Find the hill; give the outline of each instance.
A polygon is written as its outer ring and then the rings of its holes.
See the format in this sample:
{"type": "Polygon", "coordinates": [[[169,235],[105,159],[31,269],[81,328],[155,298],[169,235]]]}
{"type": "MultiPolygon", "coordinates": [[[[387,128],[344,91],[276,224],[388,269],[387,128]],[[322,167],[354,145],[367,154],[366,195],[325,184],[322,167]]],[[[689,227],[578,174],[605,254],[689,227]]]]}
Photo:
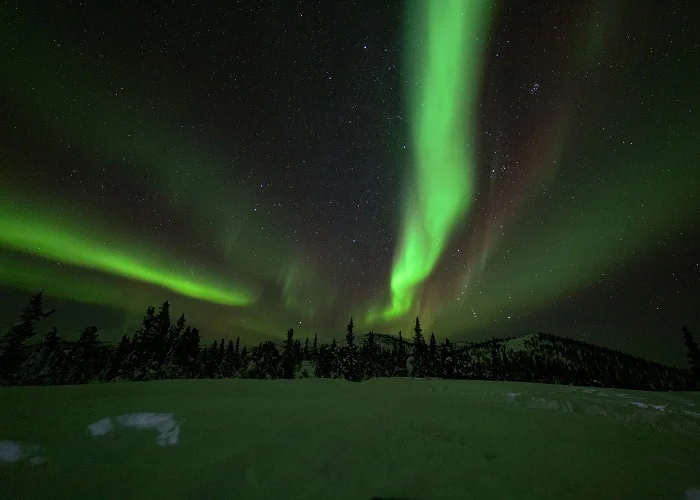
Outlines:
{"type": "MultiPolygon", "coordinates": [[[[647,390],[680,390],[697,389],[697,383],[691,379],[689,371],[652,362],[623,352],[568,338],[544,333],[535,333],[518,337],[496,338],[479,342],[451,342],[447,340],[439,346],[435,363],[440,366],[430,375],[446,378],[522,381],[647,390]]],[[[395,348],[397,337],[375,333],[375,339],[386,349],[395,348]]],[[[405,348],[411,349],[413,343],[404,339],[405,348]]],[[[409,371],[412,365],[413,356],[408,359],[409,371]]]]}

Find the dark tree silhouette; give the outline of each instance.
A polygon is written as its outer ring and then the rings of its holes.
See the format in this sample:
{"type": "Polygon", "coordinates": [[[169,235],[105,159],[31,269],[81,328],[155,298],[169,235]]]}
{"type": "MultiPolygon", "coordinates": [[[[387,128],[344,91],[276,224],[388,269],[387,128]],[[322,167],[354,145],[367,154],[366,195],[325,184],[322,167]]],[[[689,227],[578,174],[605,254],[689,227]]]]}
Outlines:
{"type": "Polygon", "coordinates": [[[238,365],[238,369],[240,376],[247,376],[247,372],[249,363],[249,356],[247,346],[244,346],[241,350],[240,355],[237,360],[238,365]]]}
{"type": "Polygon", "coordinates": [[[136,332],[131,340],[131,350],[124,366],[128,368],[127,378],[134,380],[149,380],[156,375],[149,370],[150,361],[155,354],[156,322],[154,306],[149,306],[143,319],[141,328],[136,332]]]}
{"type": "Polygon", "coordinates": [[[100,356],[96,326],[89,326],[80,335],[79,339],[73,348],[71,355],[71,365],[72,369],[68,380],[72,383],[77,383],[81,384],[89,382],[94,379],[101,369],[100,362],[100,356]]]}
{"type": "Polygon", "coordinates": [[[32,346],[31,352],[23,363],[18,373],[18,383],[27,384],[55,384],[62,383],[65,379],[62,369],[65,362],[61,346],[62,342],[55,327],[54,326],[45,336],[40,344],[32,346]]]}
{"type": "Polygon", "coordinates": [[[219,365],[218,360],[219,350],[218,345],[218,341],[215,340],[208,349],[203,350],[202,363],[203,367],[202,378],[214,378],[219,365]]]}
{"type": "Polygon", "coordinates": [[[394,374],[395,376],[404,377],[408,375],[407,365],[407,361],[408,357],[406,350],[406,346],[402,336],[402,331],[399,331],[397,339],[394,344],[395,369],[394,374]]]}
{"type": "Polygon", "coordinates": [[[232,376],[240,376],[241,364],[240,340],[240,337],[237,337],[235,344],[233,362],[233,369],[232,367],[233,372],[232,376]]]}
{"type": "Polygon", "coordinates": [[[223,376],[222,374],[224,369],[225,355],[225,341],[222,337],[219,344],[219,350],[215,362],[215,378],[222,378],[223,376]]]}
{"type": "Polygon", "coordinates": [[[25,346],[26,341],[36,334],[36,323],[51,313],[41,310],[41,293],[32,297],[18,324],[5,335],[1,344],[0,367],[4,383],[21,384],[55,384],[113,380],[118,378],[130,380],[149,380],[153,378],[181,378],[242,376],[260,378],[294,377],[303,359],[314,359],[316,376],[360,380],[381,376],[405,376],[408,357],[406,346],[412,345],[413,362],[411,372],[413,376],[437,376],[456,379],[489,379],[585,385],[651,390],[692,390],[700,388],[700,351],[689,330],[684,326],[683,335],[691,366],[691,371],[661,365],[614,350],[562,337],[541,333],[526,336],[516,349],[509,338],[495,338],[481,342],[454,343],[447,339],[438,346],[433,333],[426,347],[418,317],[411,345],[400,334],[396,337],[370,332],[364,337],[362,346],[357,345],[352,317],[344,343],[319,344],[316,334],[311,352],[307,341],[294,340],[291,328],[281,353],[275,342],[265,342],[254,348],[250,356],[246,347],[240,348],[240,337],[235,342],[220,340],[201,350],[199,330],[187,325],[183,314],[174,325],[170,323],[169,305],[166,301],[157,313],[152,306],[147,309],[141,327],[132,337],[124,335],[116,347],[98,341],[96,327],[86,328],[76,342],[62,341],[54,327],[40,343],[25,346]]]}
{"type": "Polygon", "coordinates": [[[353,331],[354,329],[354,324],[352,316],[346,328],[346,344],[343,348],[341,353],[341,371],[342,375],[346,380],[353,381],[359,381],[360,379],[358,354],[353,331]]]}
{"type": "Polygon", "coordinates": [[[153,341],[153,353],[151,359],[151,361],[156,363],[158,366],[163,363],[168,349],[168,341],[170,337],[171,330],[170,307],[169,302],[165,301],[160,308],[155,319],[155,329],[153,341]]]}
{"type": "Polygon", "coordinates": [[[413,348],[413,362],[411,372],[411,376],[416,377],[424,377],[426,373],[427,350],[419,319],[417,316],[414,329],[413,348]]]}
{"type": "Polygon", "coordinates": [[[440,347],[440,376],[444,378],[454,378],[456,374],[456,353],[454,347],[449,338],[446,338],[444,343],[440,347]]]}
{"type": "Polygon", "coordinates": [[[318,350],[316,357],[315,372],[315,377],[320,378],[330,378],[332,374],[333,368],[332,355],[330,346],[322,344],[318,350]]]}
{"type": "Polygon", "coordinates": [[[184,332],[186,325],[186,321],[184,313],[183,313],[178,320],[175,325],[171,325],[169,332],[167,346],[169,351],[173,349],[177,344],[181,336],[184,332]]]}
{"type": "Polygon", "coordinates": [[[41,361],[37,371],[38,375],[34,379],[35,382],[41,384],[59,384],[64,383],[67,377],[65,371],[67,363],[66,355],[64,353],[64,344],[56,328],[52,328],[46,335],[42,346],[41,361]]]}
{"type": "Polygon", "coordinates": [[[293,379],[295,374],[295,364],[294,341],[293,337],[294,333],[293,327],[287,330],[287,337],[284,348],[283,374],[283,378],[288,379],[293,379]]]}
{"type": "Polygon", "coordinates": [[[128,355],[130,350],[130,345],[128,335],[123,335],[116,350],[111,358],[108,371],[105,380],[114,380],[122,376],[122,366],[128,355]]]}
{"type": "Polygon", "coordinates": [[[437,346],[435,336],[431,331],[430,341],[428,351],[427,375],[433,377],[438,376],[438,369],[437,346]]]}
{"type": "Polygon", "coordinates": [[[37,322],[53,314],[54,310],[45,311],[42,306],[43,298],[43,292],[40,292],[30,297],[28,305],[21,314],[19,323],[14,325],[4,337],[2,342],[3,346],[2,355],[0,358],[0,378],[6,382],[12,384],[18,382],[18,372],[26,357],[25,346],[26,341],[36,334],[36,326],[37,322]]]}
{"type": "Polygon", "coordinates": [[[370,331],[365,338],[361,353],[361,357],[363,361],[363,378],[367,379],[380,376],[380,352],[375,339],[375,335],[373,331],[370,331]]]}
{"type": "Polygon", "coordinates": [[[262,342],[259,346],[253,348],[251,354],[251,366],[248,374],[253,378],[257,378],[264,379],[269,378],[273,379],[280,378],[283,373],[283,356],[279,351],[275,343],[271,341],[262,342]]]}
{"type": "Polygon", "coordinates": [[[302,356],[303,354],[302,349],[302,345],[300,340],[295,340],[293,346],[293,358],[295,366],[295,372],[296,370],[296,366],[301,364],[302,356]]]}
{"type": "Polygon", "coordinates": [[[684,344],[688,350],[687,355],[689,359],[691,375],[698,381],[700,381],[700,349],[694,340],[692,334],[685,325],[682,329],[683,332],[684,344]]]}
{"type": "Polygon", "coordinates": [[[338,346],[335,338],[333,338],[330,348],[330,354],[331,364],[330,377],[335,379],[341,377],[342,375],[340,359],[340,350],[338,346]]]}
{"type": "Polygon", "coordinates": [[[234,344],[232,340],[229,340],[226,346],[226,350],[224,356],[222,364],[221,376],[224,378],[230,378],[234,376],[235,370],[235,360],[236,362],[235,349],[234,344]]]}
{"type": "Polygon", "coordinates": [[[201,369],[198,365],[198,361],[200,357],[200,335],[198,329],[188,325],[179,339],[174,352],[174,370],[177,377],[190,378],[194,378],[201,369]]]}

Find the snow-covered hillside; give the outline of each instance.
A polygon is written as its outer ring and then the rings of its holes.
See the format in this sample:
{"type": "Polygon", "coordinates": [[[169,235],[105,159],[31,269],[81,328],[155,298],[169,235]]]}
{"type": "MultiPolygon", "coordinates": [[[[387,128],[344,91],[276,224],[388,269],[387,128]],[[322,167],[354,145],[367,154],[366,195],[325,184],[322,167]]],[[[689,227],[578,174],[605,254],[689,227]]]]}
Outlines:
{"type": "Polygon", "coordinates": [[[568,499],[693,499],[700,488],[700,393],[658,393],[524,383],[393,378],[370,380],[360,384],[328,379],[280,380],[191,380],[48,387],[0,388],[0,464],[1,498],[261,498],[368,499],[375,496],[421,499],[568,499]],[[154,426],[122,424],[149,418],[143,411],[166,415],[178,424],[178,439],[163,446],[154,426]],[[107,417],[117,424],[102,432],[107,417]]]}

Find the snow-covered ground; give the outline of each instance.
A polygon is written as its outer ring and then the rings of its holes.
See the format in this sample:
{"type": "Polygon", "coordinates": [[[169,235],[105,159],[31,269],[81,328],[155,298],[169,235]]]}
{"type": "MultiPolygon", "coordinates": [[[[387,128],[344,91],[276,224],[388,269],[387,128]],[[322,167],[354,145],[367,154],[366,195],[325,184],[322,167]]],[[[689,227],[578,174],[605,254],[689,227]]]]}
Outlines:
{"type": "Polygon", "coordinates": [[[700,499],[700,393],[662,393],[504,382],[382,379],[355,384],[339,380],[302,379],[289,381],[213,380],[102,384],[82,386],[0,389],[0,458],[0,498],[262,498],[367,499],[377,496],[417,499],[540,499],[642,499],[700,499]],[[177,428],[177,438],[164,447],[155,434],[177,428]],[[30,460],[40,452],[42,460],[30,460]]]}

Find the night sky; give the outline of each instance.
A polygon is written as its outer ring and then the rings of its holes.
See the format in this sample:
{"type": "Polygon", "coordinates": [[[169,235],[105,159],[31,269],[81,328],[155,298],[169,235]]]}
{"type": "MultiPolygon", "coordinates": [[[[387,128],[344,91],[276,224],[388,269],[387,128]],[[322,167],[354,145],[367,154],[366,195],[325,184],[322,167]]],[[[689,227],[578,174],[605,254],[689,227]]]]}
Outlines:
{"type": "Polygon", "coordinates": [[[240,336],[247,343],[282,338],[290,326],[301,336],[342,337],[351,314],[359,332],[409,333],[417,315],[426,331],[462,341],[542,331],[587,340],[673,364],[684,363],[680,326],[700,331],[700,118],[700,39],[694,1],[495,1],[490,0],[220,2],[222,7],[176,2],[160,8],[120,2],[3,2],[0,17],[0,329],[15,321],[30,292],[45,290],[48,305],[59,310],[51,319],[67,338],[95,323],[108,341],[136,328],[147,306],[169,300],[175,315],[184,312],[207,340],[240,336]]]}

